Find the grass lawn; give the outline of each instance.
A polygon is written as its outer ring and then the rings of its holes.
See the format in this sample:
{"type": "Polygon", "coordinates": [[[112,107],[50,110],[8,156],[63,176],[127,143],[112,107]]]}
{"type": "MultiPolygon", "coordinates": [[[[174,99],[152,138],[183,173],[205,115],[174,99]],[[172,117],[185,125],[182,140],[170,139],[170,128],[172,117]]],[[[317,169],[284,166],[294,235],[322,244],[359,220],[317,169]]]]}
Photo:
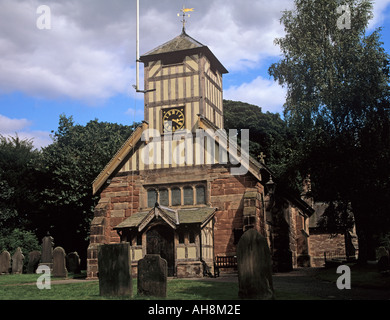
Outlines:
{"type": "MultiPolygon", "coordinates": [[[[0,276],[0,300],[112,300],[130,299],[127,297],[101,297],[99,294],[99,285],[98,281],[83,281],[79,283],[56,284],[52,282],[50,290],[42,290],[38,289],[35,283],[37,276],[31,275],[13,275],[9,276],[0,276]],[[34,284],[26,284],[33,282],[34,284]]],[[[236,283],[222,282],[215,283],[208,281],[191,281],[185,280],[173,279],[168,281],[167,296],[166,300],[216,300],[216,298],[222,300],[233,300],[237,298],[238,287],[236,283]]],[[[154,297],[145,297],[137,295],[137,281],[133,278],[133,300],[154,300],[154,297]]]]}
{"type": "MultiPolygon", "coordinates": [[[[101,297],[99,294],[99,285],[98,281],[82,281],[75,283],[65,283],[57,284],[53,281],[59,280],[53,277],[50,290],[45,289],[41,290],[37,288],[36,281],[40,275],[32,274],[23,274],[21,275],[4,275],[0,276],[0,300],[114,300],[129,299],[129,297],[101,297]]],[[[210,281],[194,280],[170,279],[168,281],[167,296],[166,300],[238,300],[238,284],[233,282],[210,281]]],[[[275,296],[277,300],[308,300],[312,298],[305,295],[299,296],[285,292],[275,292],[275,296]]],[[[133,295],[132,300],[154,300],[153,297],[137,296],[137,280],[133,278],[133,295]]],[[[75,278],[70,274],[69,279],[75,278]]],[[[161,300],[160,297],[155,299],[161,300]]]]}

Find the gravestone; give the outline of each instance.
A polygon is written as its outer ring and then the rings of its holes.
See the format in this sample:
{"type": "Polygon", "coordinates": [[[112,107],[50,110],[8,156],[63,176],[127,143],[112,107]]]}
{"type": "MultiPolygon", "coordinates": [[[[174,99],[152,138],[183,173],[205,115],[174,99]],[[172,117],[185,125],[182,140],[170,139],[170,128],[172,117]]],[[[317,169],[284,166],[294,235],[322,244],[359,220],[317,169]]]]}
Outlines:
{"type": "Polygon", "coordinates": [[[41,253],[40,251],[33,251],[29,253],[29,258],[27,266],[27,273],[29,274],[33,274],[35,273],[40,261],[41,253]]]}
{"type": "Polygon", "coordinates": [[[384,247],[379,247],[378,252],[378,260],[377,265],[379,273],[380,272],[385,272],[389,270],[390,270],[390,265],[389,254],[386,248],[384,247]]]}
{"type": "Polygon", "coordinates": [[[42,241],[41,260],[40,266],[41,265],[45,265],[50,267],[51,270],[53,266],[53,253],[54,239],[49,234],[43,238],[42,241]]]}
{"type": "Polygon", "coordinates": [[[67,266],[67,270],[72,273],[76,274],[80,274],[81,273],[80,266],[80,260],[79,256],[77,252],[71,252],[73,253],[69,253],[66,258],[67,266]]]}
{"type": "Polygon", "coordinates": [[[98,267],[99,291],[101,296],[119,296],[132,295],[132,283],[131,268],[130,247],[129,243],[122,243],[118,244],[105,244],[98,247],[98,267]]]}
{"type": "Polygon", "coordinates": [[[167,275],[168,271],[167,266],[167,261],[156,254],[147,254],[144,258],[138,261],[137,290],[139,295],[149,296],[153,296],[165,298],[167,293],[167,275]]]}
{"type": "Polygon", "coordinates": [[[21,274],[23,271],[23,267],[24,255],[23,255],[20,247],[18,247],[12,257],[12,273],[15,274],[21,274]]]}
{"type": "Polygon", "coordinates": [[[266,300],[274,298],[274,293],[272,277],[272,267],[270,250],[269,249],[266,238],[262,236],[254,229],[250,229],[242,235],[237,246],[237,256],[239,288],[239,297],[245,299],[257,299],[266,300]]]}
{"type": "Polygon", "coordinates": [[[61,247],[56,247],[53,251],[53,269],[52,273],[53,277],[63,277],[67,278],[68,274],[66,267],[66,255],[65,250],[61,247]]]}
{"type": "Polygon", "coordinates": [[[7,251],[3,251],[0,255],[0,274],[9,274],[9,272],[11,268],[11,256],[9,252],[7,251]]]}

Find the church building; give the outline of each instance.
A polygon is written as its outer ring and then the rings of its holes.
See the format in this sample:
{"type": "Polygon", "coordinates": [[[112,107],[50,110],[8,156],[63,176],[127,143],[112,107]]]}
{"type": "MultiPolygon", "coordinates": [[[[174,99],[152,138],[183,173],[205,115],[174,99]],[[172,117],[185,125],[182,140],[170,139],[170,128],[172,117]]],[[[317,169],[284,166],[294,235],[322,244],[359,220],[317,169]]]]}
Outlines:
{"type": "Polygon", "coordinates": [[[236,247],[241,235],[250,228],[255,228],[267,239],[272,255],[274,270],[286,271],[299,266],[310,266],[308,238],[309,234],[309,219],[314,210],[302,199],[291,196],[276,183],[277,179],[262,161],[258,162],[250,156],[224,132],[223,75],[228,72],[209,48],[188,35],[184,28],[180,35],[143,55],[140,59],[144,66],[144,121],[133,133],[93,182],[93,194],[100,194],[100,200],[95,209],[94,218],[91,224],[87,261],[88,278],[96,278],[98,271],[98,247],[102,244],[128,242],[131,247],[132,273],[137,274],[137,262],[147,254],[159,254],[168,261],[168,276],[183,277],[202,277],[206,269],[213,272],[215,257],[220,256],[236,256],[236,247]]]}

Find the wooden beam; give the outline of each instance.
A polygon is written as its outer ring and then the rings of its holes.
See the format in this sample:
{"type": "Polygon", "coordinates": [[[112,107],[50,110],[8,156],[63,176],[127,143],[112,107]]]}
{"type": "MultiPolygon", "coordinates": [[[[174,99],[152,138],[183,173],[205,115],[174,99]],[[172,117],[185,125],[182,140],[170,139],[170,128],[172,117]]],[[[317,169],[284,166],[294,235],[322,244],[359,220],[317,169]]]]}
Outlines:
{"type": "Polygon", "coordinates": [[[110,176],[118,167],[121,163],[135,146],[137,142],[141,139],[142,134],[148,127],[148,122],[143,122],[141,126],[138,127],[126,141],[120,149],[105,167],[94,181],[92,185],[93,189],[93,195],[95,195],[107,180],[110,176]]]}

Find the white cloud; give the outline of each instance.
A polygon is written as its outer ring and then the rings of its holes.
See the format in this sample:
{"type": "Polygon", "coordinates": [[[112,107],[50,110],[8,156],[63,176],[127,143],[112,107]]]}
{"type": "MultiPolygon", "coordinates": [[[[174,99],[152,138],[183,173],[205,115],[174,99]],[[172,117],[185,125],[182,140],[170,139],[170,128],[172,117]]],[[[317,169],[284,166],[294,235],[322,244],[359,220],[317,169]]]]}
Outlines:
{"type": "MultiPolygon", "coordinates": [[[[114,0],[109,2],[101,0],[53,0],[48,3],[51,9],[51,30],[40,30],[35,26],[39,15],[36,10],[42,3],[38,0],[0,0],[0,93],[19,91],[35,97],[46,98],[66,97],[94,104],[123,92],[135,82],[135,3],[123,0],[114,0]]],[[[291,0],[281,0],[273,2],[262,0],[255,1],[213,0],[200,0],[186,5],[196,9],[187,23],[187,32],[201,42],[210,47],[230,71],[248,68],[260,62],[263,57],[277,53],[278,49],[273,46],[273,38],[280,33],[281,27],[279,23],[280,11],[286,8],[291,0]]],[[[183,3],[167,0],[155,1],[145,0],[141,2],[141,54],[169,40],[181,32],[181,19],[176,16],[183,3]]]]}
{"type": "Polygon", "coordinates": [[[8,132],[15,132],[31,125],[31,121],[30,121],[26,119],[12,119],[7,117],[0,114],[0,134],[8,132]]]}
{"type": "Polygon", "coordinates": [[[0,32],[0,93],[19,91],[32,96],[47,98],[67,97],[94,104],[124,91],[131,84],[134,73],[130,65],[124,63],[123,52],[129,41],[123,33],[123,29],[128,30],[130,25],[114,22],[92,30],[80,23],[96,19],[96,15],[80,17],[76,15],[83,6],[70,1],[62,3],[52,2],[51,6],[52,18],[52,28],[48,30],[39,30],[36,26],[37,15],[36,10],[40,4],[36,1],[24,1],[0,0],[1,11],[0,16],[0,32]],[[119,33],[122,38],[121,42],[117,37],[119,33]]]}
{"type": "Polygon", "coordinates": [[[32,123],[32,121],[25,119],[12,119],[7,117],[0,114],[0,135],[7,137],[13,137],[17,134],[21,140],[32,140],[33,144],[35,148],[39,149],[48,145],[52,143],[52,139],[50,137],[50,133],[45,131],[40,131],[28,130],[32,123]]]}
{"type": "Polygon", "coordinates": [[[274,39],[284,35],[283,27],[279,21],[283,10],[290,8],[292,1],[288,0],[270,1],[263,0],[253,1],[231,1],[217,0],[212,2],[201,22],[194,30],[194,34],[204,41],[228,69],[230,71],[238,71],[256,66],[262,62],[264,58],[271,56],[275,56],[279,54],[279,48],[274,45],[274,39]]]}
{"type": "MultiPolygon", "coordinates": [[[[36,27],[37,9],[43,3],[39,0],[0,0],[0,94],[17,91],[36,97],[47,98],[64,97],[95,104],[126,91],[135,81],[135,2],[126,0],[52,0],[47,3],[51,9],[52,30],[40,30],[36,27]]],[[[283,10],[293,8],[294,0],[242,0],[194,0],[185,2],[187,6],[196,8],[187,22],[187,33],[210,48],[231,73],[261,66],[267,58],[278,56],[279,48],[274,45],[274,39],[284,35],[283,27],[279,21],[283,10]]],[[[181,31],[181,18],[176,16],[182,6],[182,2],[169,0],[144,0],[140,2],[141,24],[141,54],[146,52],[178,35],[181,31]]],[[[385,20],[383,13],[389,4],[390,0],[377,0],[374,4],[375,21],[371,24],[376,26],[385,20]]]]}
{"type": "Polygon", "coordinates": [[[263,112],[269,111],[275,113],[282,113],[283,105],[285,101],[286,95],[286,90],[280,86],[272,80],[265,79],[260,76],[249,83],[244,83],[239,86],[233,86],[224,91],[224,99],[247,102],[248,103],[256,105],[262,108],[263,112]]]}
{"type": "Polygon", "coordinates": [[[374,0],[373,14],[374,16],[369,25],[369,29],[373,29],[378,27],[382,25],[387,17],[387,20],[389,17],[385,15],[385,11],[388,6],[390,6],[390,0],[376,0],[375,2],[374,0]]]}

